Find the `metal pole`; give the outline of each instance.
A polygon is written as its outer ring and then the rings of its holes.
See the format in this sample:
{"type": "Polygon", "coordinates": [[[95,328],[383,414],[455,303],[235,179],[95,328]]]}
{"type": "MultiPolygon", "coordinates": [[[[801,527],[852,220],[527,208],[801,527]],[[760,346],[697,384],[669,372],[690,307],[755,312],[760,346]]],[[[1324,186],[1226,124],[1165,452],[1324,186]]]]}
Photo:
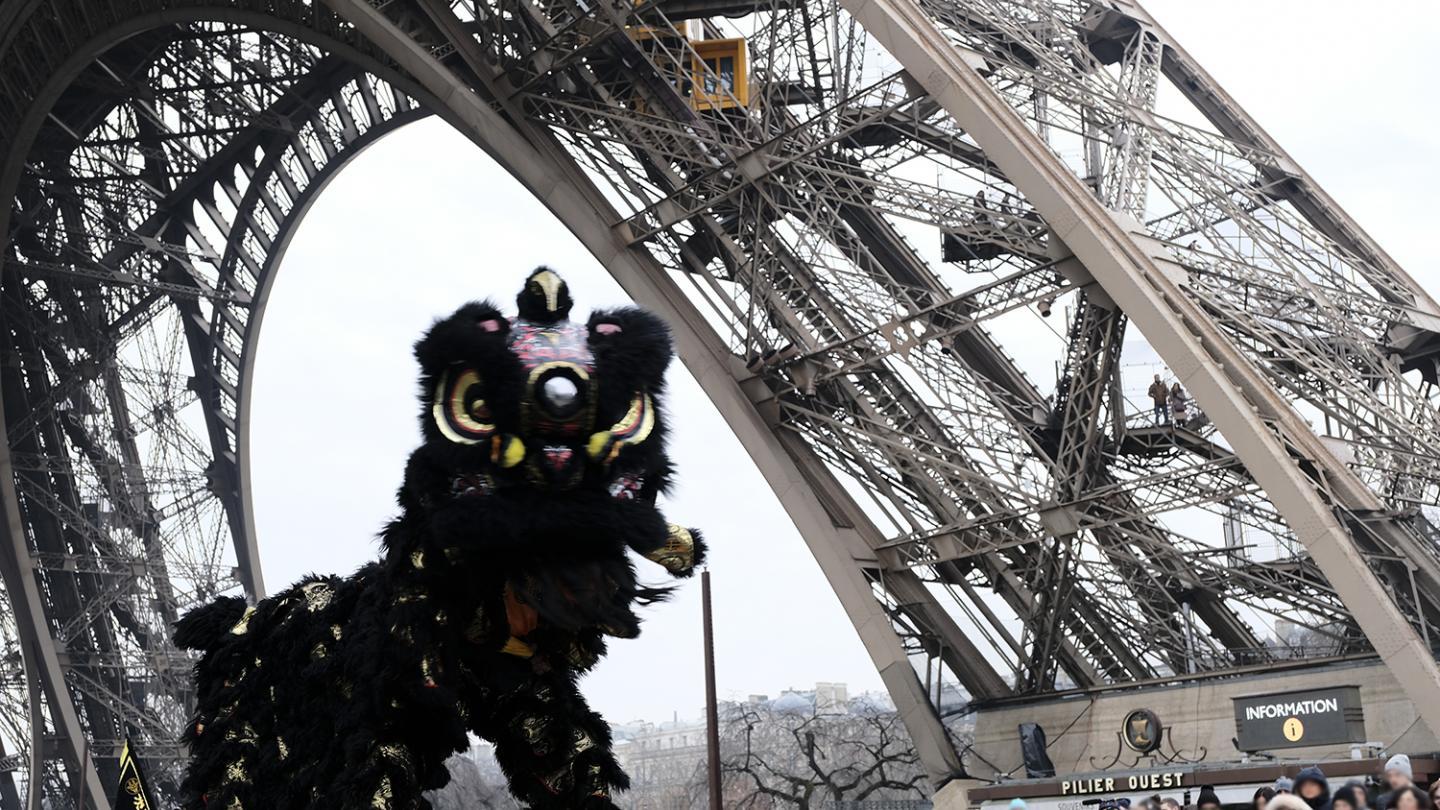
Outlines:
{"type": "Polygon", "coordinates": [[[706,722],[709,800],[710,810],[722,810],[718,721],[718,707],[717,702],[710,578],[707,568],[701,574],[703,615],[704,656],[706,688],[706,722]]]}

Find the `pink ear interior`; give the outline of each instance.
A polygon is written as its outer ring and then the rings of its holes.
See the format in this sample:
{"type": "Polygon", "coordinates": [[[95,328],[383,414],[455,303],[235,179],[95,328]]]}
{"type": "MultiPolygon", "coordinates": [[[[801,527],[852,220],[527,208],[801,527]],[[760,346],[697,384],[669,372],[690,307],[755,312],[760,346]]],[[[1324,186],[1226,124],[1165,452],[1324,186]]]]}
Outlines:
{"type": "Polygon", "coordinates": [[[597,333],[607,335],[619,334],[622,330],[620,325],[606,322],[596,323],[594,328],[597,333]]]}
{"type": "Polygon", "coordinates": [[[478,325],[481,330],[492,333],[500,331],[500,324],[498,320],[494,319],[485,319],[487,320],[480,321],[478,325]]]}

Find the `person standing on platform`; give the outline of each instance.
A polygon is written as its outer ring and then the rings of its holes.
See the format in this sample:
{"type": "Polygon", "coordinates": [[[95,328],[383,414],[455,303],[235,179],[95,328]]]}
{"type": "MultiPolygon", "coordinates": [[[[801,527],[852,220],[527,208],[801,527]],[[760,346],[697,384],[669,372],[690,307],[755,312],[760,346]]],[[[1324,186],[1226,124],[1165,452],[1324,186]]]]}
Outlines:
{"type": "Polygon", "coordinates": [[[1188,417],[1188,409],[1187,396],[1177,380],[1170,389],[1168,397],[1168,406],[1170,411],[1172,425],[1183,427],[1188,417]]]}
{"type": "Polygon", "coordinates": [[[1168,411],[1167,404],[1168,390],[1159,374],[1154,374],[1154,380],[1147,392],[1153,403],[1153,413],[1156,426],[1168,422],[1168,411]]]}

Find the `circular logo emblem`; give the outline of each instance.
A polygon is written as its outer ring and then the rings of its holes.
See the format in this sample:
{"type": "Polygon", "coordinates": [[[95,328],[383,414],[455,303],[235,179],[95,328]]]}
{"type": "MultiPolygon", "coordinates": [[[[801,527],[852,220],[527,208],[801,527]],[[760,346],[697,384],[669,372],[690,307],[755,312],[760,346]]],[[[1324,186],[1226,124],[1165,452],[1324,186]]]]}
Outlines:
{"type": "Polygon", "coordinates": [[[1282,727],[1282,731],[1286,739],[1291,742],[1298,742],[1304,737],[1304,726],[1301,720],[1293,716],[1285,720],[1282,727]]]}
{"type": "Polygon", "coordinates": [[[1131,712],[1125,717],[1121,734],[1124,743],[1135,752],[1143,754],[1151,753],[1160,747],[1163,735],[1163,726],[1158,716],[1150,709],[1138,709],[1131,712]]]}

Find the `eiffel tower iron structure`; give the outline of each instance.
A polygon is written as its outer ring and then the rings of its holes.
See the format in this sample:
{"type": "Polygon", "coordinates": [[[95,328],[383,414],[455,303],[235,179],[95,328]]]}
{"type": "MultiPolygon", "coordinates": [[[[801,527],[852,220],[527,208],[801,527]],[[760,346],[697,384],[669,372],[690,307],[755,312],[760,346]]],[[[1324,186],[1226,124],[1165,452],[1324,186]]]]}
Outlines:
{"type": "Polygon", "coordinates": [[[24,807],[27,795],[102,807],[127,736],[163,791],[182,767],[191,661],[168,641],[175,616],[219,594],[264,595],[248,480],[251,377],[264,305],[289,240],[331,177],[373,142],[415,120],[438,115],[492,156],[560,220],[638,301],[669,318],[684,360],[768,479],[851,618],[937,785],[964,770],[948,725],[956,686],[974,701],[1228,678],[1242,673],[1375,656],[1385,660],[1431,729],[1440,729],[1440,675],[1432,651],[1440,621],[1440,537],[1422,510],[1440,501],[1440,308],[1135,1],[1113,0],[0,0],[0,382],[4,441],[0,441],[0,808],[24,807]],[[1155,424],[1143,388],[1161,360],[1191,394],[1199,414],[1181,425],[1155,424]]]}

